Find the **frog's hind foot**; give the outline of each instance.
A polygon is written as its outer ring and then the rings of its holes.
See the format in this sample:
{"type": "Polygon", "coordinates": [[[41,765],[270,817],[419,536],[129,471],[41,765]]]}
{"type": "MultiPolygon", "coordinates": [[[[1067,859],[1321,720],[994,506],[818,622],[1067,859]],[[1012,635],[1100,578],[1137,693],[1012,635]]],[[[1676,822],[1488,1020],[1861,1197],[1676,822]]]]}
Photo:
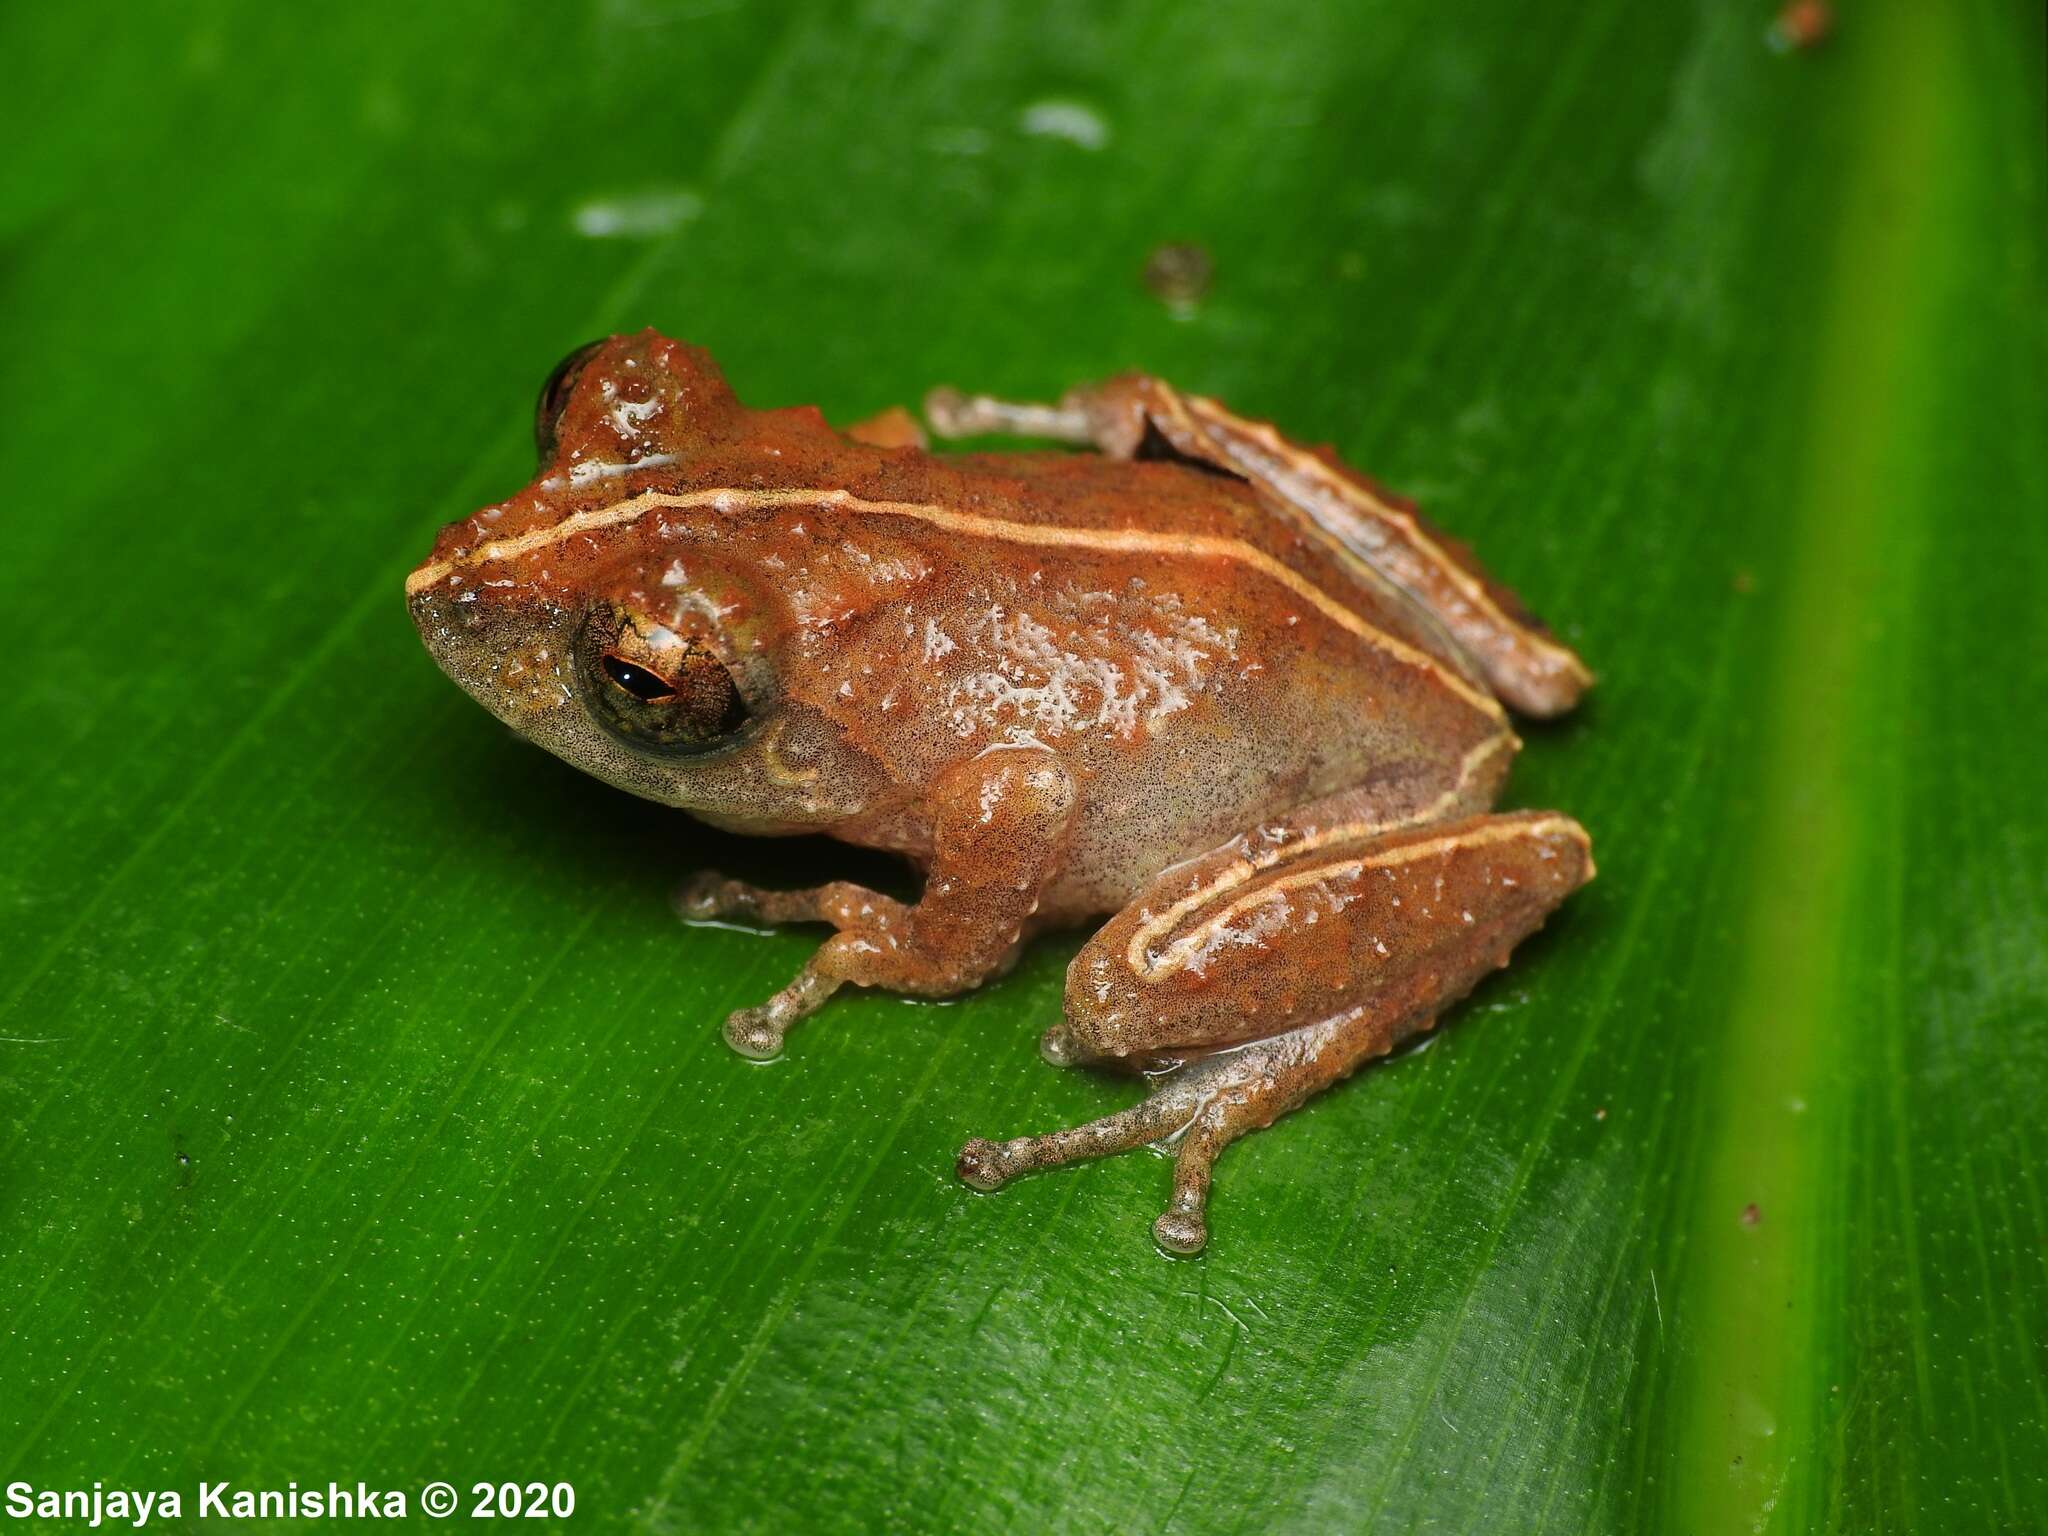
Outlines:
{"type": "Polygon", "coordinates": [[[955,1169],[962,1181],[988,1192],[1021,1175],[1154,1144],[1170,1147],[1175,1160],[1169,1206],[1153,1224],[1153,1238],[1163,1250],[1187,1256],[1199,1252],[1207,1242],[1206,1207],[1215,1161],[1234,1140],[1267,1125],[1367,1059],[1390,1049],[1390,1035],[1378,1021],[1362,1021],[1361,1009],[1261,1041],[1209,1055],[1156,1078],[1151,1095],[1141,1104],[1074,1128],[1001,1142],[975,1138],[964,1146],[955,1169]]]}
{"type": "Polygon", "coordinates": [[[1096,427],[1087,408],[1071,395],[1057,404],[1012,401],[981,394],[969,395],[948,387],[931,389],[923,403],[925,416],[934,435],[945,439],[999,434],[1083,444],[1093,441],[1096,427]]]}

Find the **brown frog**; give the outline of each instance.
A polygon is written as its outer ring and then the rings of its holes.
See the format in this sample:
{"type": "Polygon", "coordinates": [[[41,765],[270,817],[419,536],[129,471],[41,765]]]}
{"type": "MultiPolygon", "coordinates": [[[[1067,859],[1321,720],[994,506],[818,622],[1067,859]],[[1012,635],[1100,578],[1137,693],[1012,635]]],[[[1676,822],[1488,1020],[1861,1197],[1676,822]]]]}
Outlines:
{"type": "Polygon", "coordinates": [[[1502,704],[1541,717],[1567,711],[1592,679],[1579,661],[1461,548],[1337,458],[1149,377],[1123,376],[1038,407],[936,391],[926,414],[941,435],[1012,433],[1096,449],[933,456],[904,412],[840,433],[813,408],[748,410],[703,350],[645,331],[581,347],[554,370],[537,408],[539,477],[522,492],[447,528],[406,586],[417,627],[441,668],[512,728],[607,782],[733,830],[770,835],[816,832],[905,856],[925,877],[914,904],[844,882],[785,892],[702,876],[678,898],[686,916],[829,923],[837,931],[781,993],[728,1019],[725,1038],[751,1058],[777,1054],[787,1030],[846,983],[938,998],[1001,974],[1035,931],[1113,914],[1068,970],[1065,1016],[1041,1042],[1053,1063],[1118,1062],[1151,1074],[1143,1102],[1076,1130],[964,1146],[958,1174],[981,1190],[1033,1170],[1177,1137],[1173,1195],[1154,1237],[1174,1253],[1200,1249],[1212,1165],[1222,1149],[1436,1020],[1594,871],[1585,831],[1558,812],[1489,813],[1519,745],[1502,704]]]}

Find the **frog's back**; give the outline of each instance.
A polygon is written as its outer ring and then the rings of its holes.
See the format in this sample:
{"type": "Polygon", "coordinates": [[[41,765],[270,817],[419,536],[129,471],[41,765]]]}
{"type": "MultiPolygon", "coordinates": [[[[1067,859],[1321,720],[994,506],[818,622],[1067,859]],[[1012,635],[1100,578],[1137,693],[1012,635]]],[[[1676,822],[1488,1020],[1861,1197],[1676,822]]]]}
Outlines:
{"type": "Polygon", "coordinates": [[[1465,679],[1476,675],[1457,646],[1420,606],[1353,560],[1339,559],[1329,536],[1307,529],[1299,518],[1281,516],[1248,482],[1228,473],[1170,458],[1127,460],[1089,452],[945,456],[887,455],[874,479],[878,487],[913,500],[920,487],[956,507],[969,507],[1022,525],[1080,535],[1148,535],[1155,558],[1211,558],[1225,545],[1239,545],[1238,564],[1249,567],[1277,565],[1369,623],[1374,630],[1428,655],[1465,679]],[[1172,553],[1176,537],[1185,545],[1185,556],[1172,553]]]}
{"type": "Polygon", "coordinates": [[[1164,864],[1210,846],[1253,820],[1380,775],[1429,771],[1507,733],[1501,709],[1422,616],[1393,593],[1365,588],[1317,546],[1285,525],[1242,482],[1169,463],[1127,463],[1084,454],[930,459],[920,454],[879,454],[871,472],[851,479],[839,514],[846,539],[918,549],[929,574],[877,605],[787,675],[808,680],[809,700],[867,738],[906,783],[926,782],[951,763],[992,747],[1041,746],[1058,754],[1085,787],[1071,880],[1050,902],[1074,912],[1115,904],[1164,864]]]}

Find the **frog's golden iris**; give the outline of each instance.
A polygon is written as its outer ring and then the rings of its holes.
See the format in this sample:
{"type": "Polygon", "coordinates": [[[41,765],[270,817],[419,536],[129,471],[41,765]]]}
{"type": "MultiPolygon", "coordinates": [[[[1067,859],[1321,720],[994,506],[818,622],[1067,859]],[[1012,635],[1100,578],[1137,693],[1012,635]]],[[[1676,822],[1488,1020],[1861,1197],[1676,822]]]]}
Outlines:
{"type": "Polygon", "coordinates": [[[593,611],[583,630],[577,671],[590,709],[609,731],[628,745],[666,755],[700,754],[724,743],[746,722],[747,712],[733,679],[720,659],[701,645],[604,604],[593,611]]]}

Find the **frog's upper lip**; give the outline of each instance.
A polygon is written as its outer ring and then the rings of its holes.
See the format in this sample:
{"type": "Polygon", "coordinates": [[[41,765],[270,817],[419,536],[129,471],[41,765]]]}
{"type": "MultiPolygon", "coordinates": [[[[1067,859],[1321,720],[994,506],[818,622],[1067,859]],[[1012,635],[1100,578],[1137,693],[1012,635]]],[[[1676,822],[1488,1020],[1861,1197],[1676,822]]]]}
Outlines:
{"type": "MultiPolygon", "coordinates": [[[[531,508],[520,508],[520,516],[511,520],[515,527],[525,521],[523,531],[482,538],[501,511],[518,506],[524,495],[446,528],[437,541],[434,554],[406,577],[406,592],[412,596],[461,571],[512,559],[583,534],[598,532],[635,521],[661,506],[678,504],[678,498],[665,498],[649,488],[636,495],[562,516],[549,514],[545,521],[533,522],[531,508]]],[[[621,467],[620,472],[659,466],[649,459],[621,467]]],[[[684,497],[682,503],[709,498],[684,497]]]]}

